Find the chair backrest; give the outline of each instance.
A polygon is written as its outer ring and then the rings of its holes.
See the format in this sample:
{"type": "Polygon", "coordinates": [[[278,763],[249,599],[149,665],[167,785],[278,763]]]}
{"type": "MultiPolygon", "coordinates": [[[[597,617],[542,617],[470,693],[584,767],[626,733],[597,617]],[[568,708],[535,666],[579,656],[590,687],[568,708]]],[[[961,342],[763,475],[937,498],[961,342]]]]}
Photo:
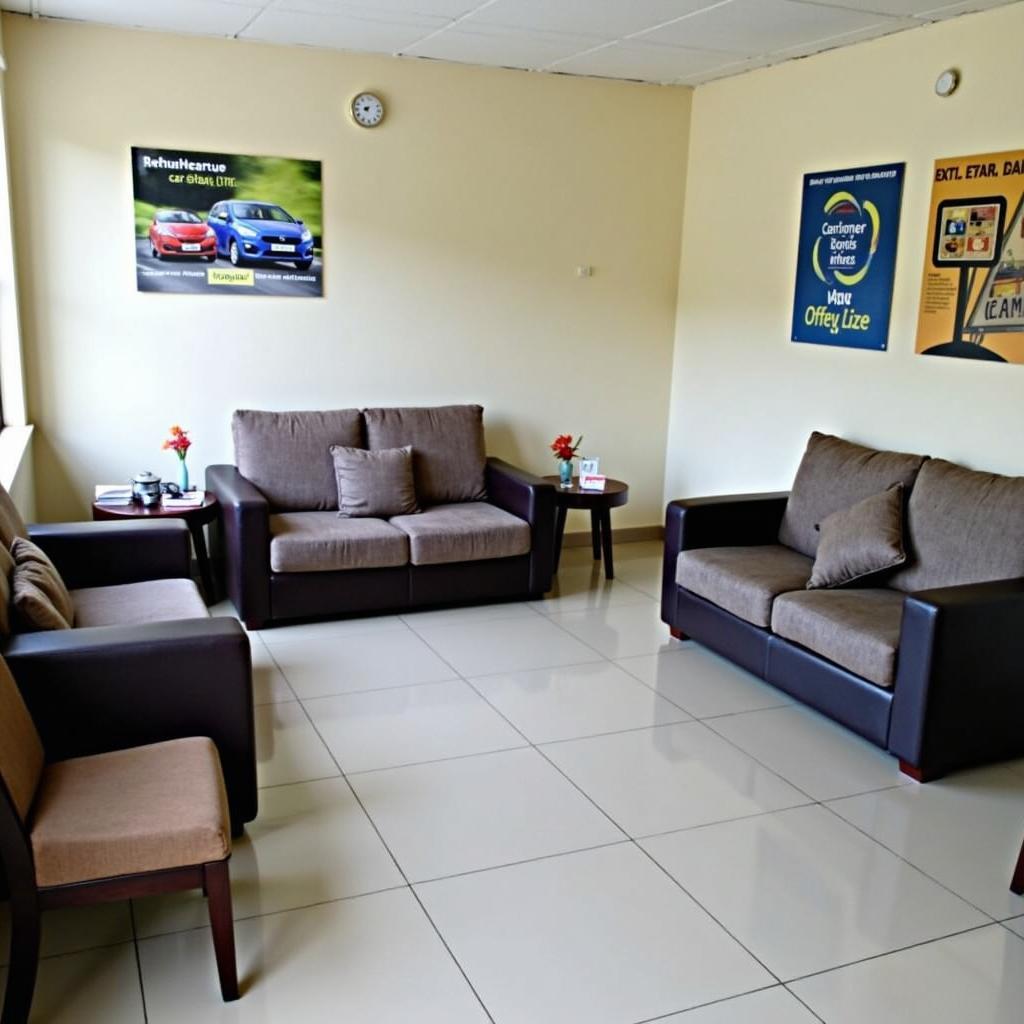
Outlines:
{"type": "Polygon", "coordinates": [[[4,547],[9,549],[15,537],[28,538],[27,528],[19,512],[10,495],[4,487],[0,484],[0,542],[4,547]]]}
{"type": "Polygon", "coordinates": [[[41,740],[19,690],[6,663],[0,657],[0,776],[15,809],[24,823],[33,802],[42,772],[44,761],[44,752],[41,740]]]}

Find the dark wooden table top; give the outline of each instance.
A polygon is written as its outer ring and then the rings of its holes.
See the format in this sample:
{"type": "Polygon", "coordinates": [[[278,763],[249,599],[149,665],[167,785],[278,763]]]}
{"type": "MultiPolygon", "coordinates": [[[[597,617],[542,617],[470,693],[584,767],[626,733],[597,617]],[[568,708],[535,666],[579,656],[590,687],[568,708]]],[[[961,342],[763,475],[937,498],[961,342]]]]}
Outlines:
{"type": "Polygon", "coordinates": [[[584,509],[620,507],[628,502],[629,486],[623,481],[607,478],[604,491],[579,488],[579,477],[573,477],[573,484],[571,488],[562,488],[558,475],[548,475],[543,477],[544,481],[554,485],[556,504],[568,508],[584,509]]]}
{"type": "Polygon", "coordinates": [[[92,508],[94,520],[163,518],[167,517],[191,519],[207,522],[215,518],[218,502],[214,492],[205,491],[203,504],[198,506],[165,508],[162,504],[147,507],[137,502],[126,505],[106,505],[93,501],[92,508]]]}

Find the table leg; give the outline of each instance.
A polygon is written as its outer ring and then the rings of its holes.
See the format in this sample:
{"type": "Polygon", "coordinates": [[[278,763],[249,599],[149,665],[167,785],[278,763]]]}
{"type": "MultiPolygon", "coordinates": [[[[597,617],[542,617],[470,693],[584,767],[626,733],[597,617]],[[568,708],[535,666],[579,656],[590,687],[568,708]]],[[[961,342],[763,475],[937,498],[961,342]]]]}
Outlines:
{"type": "Polygon", "coordinates": [[[612,548],[612,536],[610,514],[610,509],[606,509],[601,512],[601,538],[603,546],[606,579],[610,580],[614,578],[614,572],[612,548]]]}
{"type": "Polygon", "coordinates": [[[204,525],[190,522],[189,527],[195,551],[204,596],[208,604],[212,603],[215,597],[213,577],[205,539],[204,525]]]}
{"type": "Polygon", "coordinates": [[[567,508],[560,506],[556,510],[556,517],[554,547],[554,560],[553,571],[557,573],[559,565],[565,527],[567,514],[567,508]]]}
{"type": "Polygon", "coordinates": [[[601,556],[601,514],[599,510],[595,508],[591,510],[591,521],[592,539],[593,559],[600,562],[601,556]]]}

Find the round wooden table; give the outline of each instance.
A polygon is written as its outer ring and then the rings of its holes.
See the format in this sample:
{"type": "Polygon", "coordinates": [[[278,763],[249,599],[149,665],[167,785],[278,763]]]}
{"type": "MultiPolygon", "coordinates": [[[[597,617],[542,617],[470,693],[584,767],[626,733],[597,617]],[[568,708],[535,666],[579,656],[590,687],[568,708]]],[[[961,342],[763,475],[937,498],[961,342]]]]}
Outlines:
{"type": "Polygon", "coordinates": [[[205,491],[202,505],[191,507],[164,508],[162,504],[148,507],[136,502],[126,505],[112,506],[94,502],[92,506],[93,521],[107,521],[125,519],[175,518],[184,520],[190,531],[205,597],[208,603],[214,600],[214,586],[204,533],[204,527],[216,519],[219,511],[219,503],[213,492],[205,491]]]}
{"type": "Polygon", "coordinates": [[[604,491],[580,489],[578,479],[574,476],[572,488],[563,488],[557,475],[543,477],[546,482],[552,483],[555,491],[556,519],[554,562],[554,571],[558,570],[567,514],[568,509],[590,510],[593,556],[596,561],[601,559],[603,550],[605,577],[610,580],[614,578],[610,510],[628,503],[629,486],[623,481],[607,478],[604,491]]]}

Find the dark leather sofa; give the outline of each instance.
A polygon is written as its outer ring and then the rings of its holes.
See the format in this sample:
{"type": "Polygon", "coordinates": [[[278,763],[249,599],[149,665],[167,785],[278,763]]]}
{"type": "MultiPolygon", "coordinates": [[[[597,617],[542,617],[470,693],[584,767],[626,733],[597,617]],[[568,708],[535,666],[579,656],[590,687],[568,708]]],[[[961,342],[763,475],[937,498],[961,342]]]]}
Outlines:
{"type": "Polygon", "coordinates": [[[168,521],[42,524],[27,527],[27,535],[51,557],[87,622],[95,623],[57,631],[12,633],[0,642],[0,649],[26,701],[51,761],[186,737],[207,736],[217,745],[225,780],[233,831],[237,834],[258,812],[251,659],[248,637],[234,618],[210,618],[190,577],[190,536],[183,521],[168,521]],[[176,603],[188,617],[172,618],[176,603]]]}
{"type": "Polygon", "coordinates": [[[482,409],[478,406],[290,412],[236,411],[233,426],[237,465],[208,466],[205,486],[218,496],[222,512],[213,550],[230,599],[250,630],[294,619],[393,611],[433,605],[541,597],[551,586],[553,567],[554,491],[550,484],[501,460],[484,456],[482,409]],[[442,560],[418,558],[415,533],[400,564],[374,564],[373,555],[360,556],[360,539],[350,540],[348,533],[363,527],[390,529],[385,520],[348,520],[337,517],[337,486],[329,450],[332,443],[373,449],[411,444],[413,451],[417,492],[424,510],[417,516],[401,517],[412,531],[435,515],[445,515],[454,523],[453,554],[442,560]],[[474,514],[494,517],[498,534],[511,522],[522,532],[518,553],[489,557],[490,541],[473,523],[474,514]],[[459,515],[465,515],[465,543],[459,543],[459,515]]]}
{"type": "MultiPolygon", "coordinates": [[[[1024,479],[972,472],[940,460],[921,460],[924,484],[911,482],[908,516],[909,566],[886,579],[869,581],[863,590],[844,591],[853,597],[886,591],[897,600],[885,629],[895,662],[891,678],[881,685],[811,648],[725,608],[713,598],[680,584],[680,554],[686,552],[727,552],[741,567],[743,557],[780,548],[789,493],[752,494],[683,499],[667,505],[661,614],[674,636],[703,644],[897,756],[902,771],[921,782],[936,778],[953,770],[1024,755],[1024,485],[1024,479]],[[944,574],[934,563],[941,546],[929,535],[938,515],[945,521],[949,585],[934,585],[944,574]],[[922,590],[913,585],[921,578],[933,580],[922,590]],[[931,561],[929,574],[922,575],[924,563],[931,561]]],[[[836,471],[834,477],[847,491],[841,503],[857,497],[855,475],[836,471]]],[[[781,583],[775,601],[785,597],[781,583]]]]}

